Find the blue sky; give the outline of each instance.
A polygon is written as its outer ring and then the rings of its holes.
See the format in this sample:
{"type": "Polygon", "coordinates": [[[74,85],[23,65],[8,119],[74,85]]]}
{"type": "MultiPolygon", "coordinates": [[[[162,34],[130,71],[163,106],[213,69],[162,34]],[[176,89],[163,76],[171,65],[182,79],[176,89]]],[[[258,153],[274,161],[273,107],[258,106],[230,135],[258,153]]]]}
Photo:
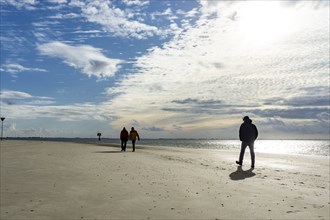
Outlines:
{"type": "Polygon", "coordinates": [[[329,25],[329,1],[323,1],[160,1],[124,0],[120,1],[100,0],[1,0],[1,116],[6,118],[4,136],[79,137],[95,137],[98,131],[105,137],[117,138],[122,127],[135,127],[143,138],[237,138],[238,129],[244,115],[249,115],[259,129],[261,138],[267,139],[280,138],[329,138],[329,25]]]}

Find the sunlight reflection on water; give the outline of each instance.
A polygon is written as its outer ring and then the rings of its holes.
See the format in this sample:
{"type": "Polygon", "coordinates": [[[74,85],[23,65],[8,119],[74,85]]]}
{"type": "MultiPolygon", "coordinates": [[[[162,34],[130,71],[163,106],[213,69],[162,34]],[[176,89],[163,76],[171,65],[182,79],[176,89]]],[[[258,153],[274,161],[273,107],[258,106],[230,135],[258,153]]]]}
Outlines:
{"type": "Polygon", "coordinates": [[[270,153],[287,154],[297,154],[314,155],[318,155],[329,156],[329,145],[330,147],[329,141],[311,140],[260,140],[255,142],[255,150],[258,152],[270,153]]]}
{"type": "MultiPolygon", "coordinates": [[[[271,153],[282,154],[297,154],[312,155],[329,156],[330,140],[257,140],[255,143],[255,152],[271,153]]],[[[141,144],[146,145],[158,146],[169,147],[180,147],[189,148],[208,149],[235,150],[239,150],[242,143],[238,140],[195,140],[161,139],[153,140],[145,140],[141,141],[141,144]]]]}

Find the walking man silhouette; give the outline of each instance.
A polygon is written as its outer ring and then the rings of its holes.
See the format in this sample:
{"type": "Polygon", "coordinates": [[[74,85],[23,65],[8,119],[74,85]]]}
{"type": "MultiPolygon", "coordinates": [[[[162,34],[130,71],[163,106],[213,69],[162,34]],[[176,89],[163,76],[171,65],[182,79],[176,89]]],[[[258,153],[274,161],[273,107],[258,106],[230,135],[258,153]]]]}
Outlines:
{"type": "Polygon", "coordinates": [[[128,132],[125,127],[124,127],[120,134],[121,144],[121,151],[126,151],[126,146],[128,139],[128,132]]]}
{"type": "Polygon", "coordinates": [[[236,161],[236,164],[242,166],[246,147],[249,146],[251,158],[251,168],[254,168],[255,164],[254,142],[257,138],[258,136],[258,132],[257,128],[253,123],[252,125],[252,120],[247,116],[246,115],[243,119],[244,122],[241,125],[239,131],[239,137],[241,142],[241,148],[239,157],[239,161],[236,161]]]}

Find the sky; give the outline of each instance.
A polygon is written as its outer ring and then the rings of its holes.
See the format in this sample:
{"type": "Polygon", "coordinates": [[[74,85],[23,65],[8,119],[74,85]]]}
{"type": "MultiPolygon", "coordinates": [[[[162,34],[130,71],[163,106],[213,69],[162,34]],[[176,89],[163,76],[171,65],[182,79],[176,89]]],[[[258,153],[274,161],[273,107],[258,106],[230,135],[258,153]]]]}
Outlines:
{"type": "Polygon", "coordinates": [[[330,108],[329,35],[329,1],[261,1],[170,0],[1,0],[1,64],[1,117],[5,117],[4,126],[4,137],[95,137],[99,131],[103,137],[118,138],[121,129],[135,127],[142,138],[204,138],[237,139],[242,117],[248,114],[258,128],[260,139],[329,139],[330,108]]]}

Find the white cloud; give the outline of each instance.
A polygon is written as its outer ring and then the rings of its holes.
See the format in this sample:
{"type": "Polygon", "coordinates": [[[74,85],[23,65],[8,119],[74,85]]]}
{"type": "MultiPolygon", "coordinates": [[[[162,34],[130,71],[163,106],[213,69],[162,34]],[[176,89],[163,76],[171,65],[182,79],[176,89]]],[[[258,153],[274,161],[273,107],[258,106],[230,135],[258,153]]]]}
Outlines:
{"type": "Polygon", "coordinates": [[[280,4],[284,6],[290,7],[294,7],[298,9],[301,8],[306,8],[319,9],[325,7],[329,7],[330,2],[328,1],[321,0],[307,1],[290,1],[286,0],[288,1],[279,1],[280,4]]]}
{"type": "Polygon", "coordinates": [[[13,124],[8,125],[7,124],[5,128],[9,129],[11,132],[15,132],[16,130],[16,123],[11,123],[13,124]]]}
{"type": "Polygon", "coordinates": [[[53,3],[61,4],[69,2],[66,0],[48,0],[48,2],[53,3]]]}
{"type": "Polygon", "coordinates": [[[86,30],[88,31],[81,30],[77,30],[79,31],[75,31],[72,33],[81,34],[93,34],[104,33],[102,31],[98,30],[86,30]]]}
{"type": "Polygon", "coordinates": [[[100,123],[109,123],[116,118],[114,110],[110,111],[105,109],[102,105],[99,105],[91,103],[79,103],[68,105],[55,105],[55,103],[45,103],[45,102],[41,105],[35,102],[29,102],[7,103],[5,99],[1,104],[2,106],[2,115],[11,120],[35,120],[48,119],[56,121],[65,122],[97,121],[100,123]]]}
{"type": "Polygon", "coordinates": [[[187,12],[181,11],[177,12],[178,14],[182,14],[182,13],[187,17],[194,17],[198,14],[199,14],[198,10],[195,8],[187,12]]]}
{"type": "MultiPolygon", "coordinates": [[[[85,4],[79,4],[75,3],[75,6],[81,7],[82,12],[82,16],[87,17],[88,21],[102,25],[107,31],[111,33],[115,36],[124,37],[129,37],[133,38],[142,39],[153,36],[162,34],[162,32],[155,26],[148,25],[144,23],[138,22],[130,12],[114,7],[110,2],[106,1],[92,1],[85,4]]],[[[138,0],[133,2],[137,5],[138,0]]]]}
{"type": "Polygon", "coordinates": [[[4,90],[2,90],[0,94],[1,94],[2,99],[21,99],[32,98],[33,96],[27,93],[18,91],[4,90]]]}
{"type": "Polygon", "coordinates": [[[1,0],[0,2],[4,4],[7,4],[12,5],[19,9],[24,8],[27,10],[32,10],[36,9],[35,5],[39,2],[36,0],[1,0]]]}
{"type": "Polygon", "coordinates": [[[119,67],[119,64],[123,62],[122,60],[109,58],[104,55],[99,48],[95,48],[91,46],[87,45],[72,46],[58,41],[48,43],[37,46],[41,54],[62,59],[64,63],[68,65],[77,69],[81,69],[81,71],[90,77],[95,76],[99,78],[111,77],[115,74],[119,67]]]}
{"type": "Polygon", "coordinates": [[[47,70],[39,68],[33,68],[25,67],[19,64],[15,63],[10,63],[12,64],[5,64],[1,66],[1,70],[5,72],[7,72],[14,75],[18,73],[25,72],[47,72],[47,70]]]}
{"type": "Polygon", "coordinates": [[[71,19],[80,17],[80,15],[75,13],[70,13],[64,14],[61,13],[57,14],[53,16],[49,16],[49,18],[56,19],[71,19]]]}
{"type": "Polygon", "coordinates": [[[72,122],[77,121],[91,121],[89,120],[108,122],[112,120],[116,119],[115,110],[109,110],[104,107],[105,103],[101,104],[87,103],[79,103],[68,105],[57,105],[54,99],[50,97],[39,96],[35,96],[25,92],[20,91],[6,90],[2,90],[0,94],[1,98],[1,111],[2,115],[11,120],[9,121],[18,120],[32,120],[45,118],[63,122],[68,121],[72,122]]]}
{"type": "Polygon", "coordinates": [[[149,4],[150,3],[149,0],[122,0],[122,2],[126,4],[128,6],[137,6],[141,7],[149,4]]]}
{"type": "Polygon", "coordinates": [[[48,36],[47,38],[46,34],[39,32],[33,32],[34,35],[38,40],[39,41],[43,42],[47,40],[48,36]]]}
{"type": "Polygon", "coordinates": [[[39,28],[47,28],[52,25],[58,25],[61,23],[57,21],[49,21],[45,20],[47,21],[36,22],[32,23],[33,26],[39,28]]]}
{"type": "Polygon", "coordinates": [[[7,105],[18,105],[22,104],[29,105],[37,105],[37,106],[41,105],[45,105],[54,104],[55,103],[53,99],[49,97],[39,96],[33,96],[30,94],[25,92],[9,90],[2,90],[0,93],[1,99],[3,103],[2,104],[1,102],[2,106],[7,105]]]}

